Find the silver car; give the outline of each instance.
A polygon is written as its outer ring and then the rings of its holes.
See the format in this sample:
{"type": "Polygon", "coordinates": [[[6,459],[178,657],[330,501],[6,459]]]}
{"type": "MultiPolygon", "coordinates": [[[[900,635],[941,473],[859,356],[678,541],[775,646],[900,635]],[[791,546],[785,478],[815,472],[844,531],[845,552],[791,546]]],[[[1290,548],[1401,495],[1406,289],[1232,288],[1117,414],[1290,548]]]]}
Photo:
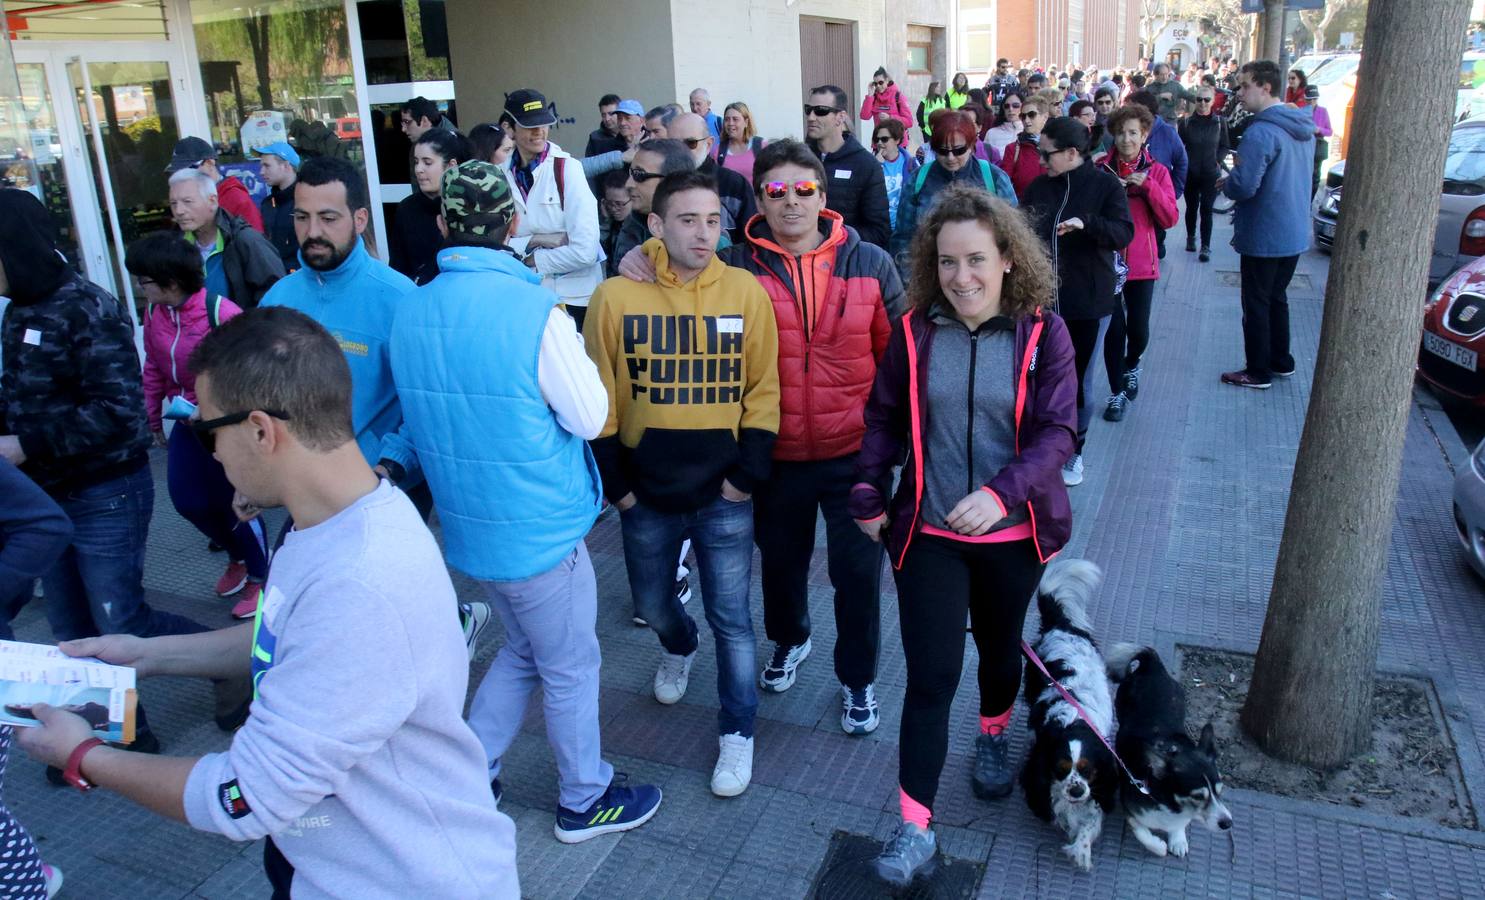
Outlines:
{"type": "Polygon", "coordinates": [[[1481,577],[1485,579],[1485,440],[1471,454],[1469,466],[1459,472],[1455,481],[1453,493],[1453,511],[1458,534],[1470,565],[1481,577]]]}
{"type": "MultiPolygon", "coordinates": [[[[1438,220],[1429,268],[1429,285],[1437,284],[1464,265],[1485,254],[1485,119],[1467,120],[1453,127],[1446,159],[1438,220]]],[[[1312,218],[1313,229],[1318,246],[1328,252],[1332,246],[1341,203],[1345,164],[1344,159],[1329,170],[1312,218]]]]}

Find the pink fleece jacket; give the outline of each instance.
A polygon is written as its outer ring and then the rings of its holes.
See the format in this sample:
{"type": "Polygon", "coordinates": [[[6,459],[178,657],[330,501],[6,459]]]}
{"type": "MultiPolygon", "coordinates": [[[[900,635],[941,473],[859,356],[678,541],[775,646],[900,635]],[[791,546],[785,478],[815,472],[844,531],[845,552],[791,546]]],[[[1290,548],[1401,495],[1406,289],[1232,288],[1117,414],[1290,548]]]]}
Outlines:
{"type": "MultiPolygon", "coordinates": [[[[202,288],[177,308],[158,304],[149,307],[144,328],[145,362],[142,379],[149,427],[151,431],[162,431],[162,403],[170,397],[183,394],[190,402],[196,402],[194,379],[187,366],[188,357],[210,329],[206,303],[206,291],[202,288]]],[[[242,312],[237,305],[224,298],[219,304],[219,325],[242,312]]]]}

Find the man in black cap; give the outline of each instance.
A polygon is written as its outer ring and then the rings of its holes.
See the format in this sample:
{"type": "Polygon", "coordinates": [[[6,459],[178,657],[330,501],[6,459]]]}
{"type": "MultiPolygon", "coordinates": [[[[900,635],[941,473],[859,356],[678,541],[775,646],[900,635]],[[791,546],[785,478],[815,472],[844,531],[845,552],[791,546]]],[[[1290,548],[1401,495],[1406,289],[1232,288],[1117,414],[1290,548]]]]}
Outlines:
{"type": "Polygon", "coordinates": [[[513,190],[519,216],[507,243],[523,256],[524,263],[542,277],[542,286],[556,293],[580,327],[591,294],[603,278],[603,255],[600,248],[597,203],[580,162],[548,139],[549,128],[558,120],[541,92],[526,87],[507,95],[503,117],[510,120],[515,147],[509,159],[501,165],[513,190]]]}
{"type": "Polygon", "coordinates": [[[208,176],[216,183],[218,206],[230,215],[241,218],[262,235],[266,230],[258,207],[245,185],[235,177],[222,175],[217,164],[217,152],[214,146],[204,139],[192,136],[183,138],[175,145],[171,162],[165,170],[168,175],[183,169],[194,169],[208,176]]]}

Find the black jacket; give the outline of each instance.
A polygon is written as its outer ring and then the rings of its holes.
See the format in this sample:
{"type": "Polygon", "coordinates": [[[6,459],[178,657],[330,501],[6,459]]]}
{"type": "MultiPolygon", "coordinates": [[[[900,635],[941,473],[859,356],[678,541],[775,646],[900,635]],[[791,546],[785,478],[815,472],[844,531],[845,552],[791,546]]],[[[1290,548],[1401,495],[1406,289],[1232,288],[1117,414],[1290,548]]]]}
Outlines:
{"type": "Polygon", "coordinates": [[[735,171],[721,166],[713,159],[709,158],[697,171],[716,179],[724,215],[724,227],[729,231],[729,237],[734,245],[745,243],[746,237],[744,230],[747,224],[758,211],[753,190],[747,179],[735,171]]]}
{"type": "Polygon", "coordinates": [[[222,264],[228,285],[228,298],[245,310],[256,307],[262,298],[275,283],[286,275],[287,271],[279,253],[269,241],[244,220],[218,209],[216,224],[225,241],[222,264]]]}
{"type": "Polygon", "coordinates": [[[437,275],[437,254],[445,243],[436,223],[441,210],[439,199],[428,197],[415,188],[414,192],[397,203],[395,224],[389,228],[390,267],[412,279],[419,285],[425,284],[437,275]]]}
{"type": "Polygon", "coordinates": [[[285,189],[272,189],[269,196],[260,201],[259,206],[264,225],[264,234],[277,252],[287,272],[299,268],[298,254],[299,248],[293,222],[295,206],[294,195],[295,184],[285,189]]]}
{"type": "Polygon", "coordinates": [[[1180,119],[1178,126],[1178,132],[1187,152],[1188,160],[1188,178],[1202,177],[1217,178],[1220,163],[1231,143],[1224,118],[1214,115],[1193,115],[1180,119]]]}
{"type": "Polygon", "coordinates": [[[857,231],[861,239],[885,250],[889,248],[892,229],[883,171],[880,163],[874,155],[859,143],[855,136],[847,133],[842,148],[832,153],[822,153],[817,144],[811,142],[811,147],[821,158],[827,177],[826,207],[841,214],[846,224],[857,231]]]}
{"type": "Polygon", "coordinates": [[[1082,165],[1060,176],[1040,175],[1030,183],[1020,201],[1033,228],[1048,245],[1059,281],[1054,311],[1067,320],[1096,319],[1112,314],[1115,304],[1114,252],[1130,245],[1135,233],[1124,187],[1115,176],[1085,161],[1082,165]],[[1057,223],[1073,218],[1081,219],[1084,227],[1059,237],[1055,234],[1057,223]]]}
{"type": "Polygon", "coordinates": [[[622,137],[609,134],[601,128],[592,131],[588,137],[583,156],[590,157],[616,150],[621,151],[628,150],[628,145],[622,137]]]}

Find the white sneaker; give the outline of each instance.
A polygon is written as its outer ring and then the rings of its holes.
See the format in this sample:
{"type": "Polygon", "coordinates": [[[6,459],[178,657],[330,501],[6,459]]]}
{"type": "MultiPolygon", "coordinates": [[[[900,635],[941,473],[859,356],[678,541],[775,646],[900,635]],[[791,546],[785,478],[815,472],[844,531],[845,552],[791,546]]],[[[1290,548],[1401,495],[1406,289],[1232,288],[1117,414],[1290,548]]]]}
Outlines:
{"type": "Polygon", "coordinates": [[[1081,454],[1074,454],[1065,464],[1062,470],[1062,476],[1065,486],[1071,487],[1081,484],[1084,479],[1084,467],[1081,454]]]}
{"type": "Polygon", "coordinates": [[[714,795],[722,797],[734,797],[744,792],[751,781],[754,739],[734,733],[719,736],[719,756],[712,775],[711,788],[714,795]]]}
{"type": "Polygon", "coordinates": [[[776,643],[774,652],[769,663],[761,673],[759,679],[759,686],[766,691],[779,693],[788,690],[796,681],[798,666],[809,657],[812,651],[812,641],[809,637],[802,645],[788,645],[776,643]]]}
{"type": "Polygon", "coordinates": [[[689,673],[695,654],[695,650],[691,654],[680,656],[662,652],[660,663],[654,678],[653,686],[655,699],[662,704],[669,705],[677,703],[685,694],[688,684],[689,673]]]}

